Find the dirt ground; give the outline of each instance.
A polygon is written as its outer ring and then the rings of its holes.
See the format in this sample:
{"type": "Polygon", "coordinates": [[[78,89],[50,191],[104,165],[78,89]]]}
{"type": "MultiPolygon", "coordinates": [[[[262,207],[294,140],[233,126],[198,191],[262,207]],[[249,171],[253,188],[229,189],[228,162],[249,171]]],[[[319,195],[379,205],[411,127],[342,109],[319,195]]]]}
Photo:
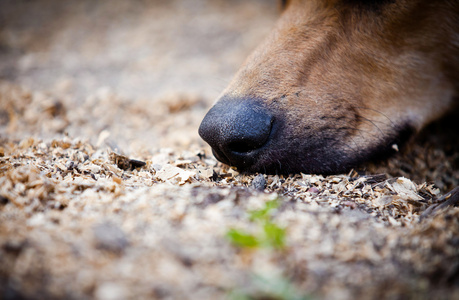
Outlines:
{"type": "Polygon", "coordinates": [[[457,114],[431,126],[396,156],[386,161],[366,165],[349,173],[330,176],[295,174],[288,176],[245,174],[217,162],[206,144],[198,137],[197,129],[202,118],[244,59],[272,27],[278,15],[276,1],[183,0],[169,1],[65,1],[51,0],[21,1],[5,0],[0,2],[0,299],[459,299],[459,207],[449,207],[428,213],[446,199],[441,197],[459,184],[459,146],[457,114]]]}

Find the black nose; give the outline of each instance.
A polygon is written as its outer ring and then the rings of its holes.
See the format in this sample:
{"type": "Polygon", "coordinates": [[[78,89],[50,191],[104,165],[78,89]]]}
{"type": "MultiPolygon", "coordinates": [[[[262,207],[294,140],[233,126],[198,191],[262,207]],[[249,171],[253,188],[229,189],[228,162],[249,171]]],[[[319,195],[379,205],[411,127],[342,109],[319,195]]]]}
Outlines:
{"type": "Polygon", "coordinates": [[[199,131],[200,136],[212,147],[213,152],[217,159],[227,164],[235,166],[241,169],[248,169],[253,162],[259,149],[267,143],[271,132],[274,118],[263,106],[253,99],[229,99],[225,98],[218,101],[209,111],[203,120],[200,126],[199,131]]]}

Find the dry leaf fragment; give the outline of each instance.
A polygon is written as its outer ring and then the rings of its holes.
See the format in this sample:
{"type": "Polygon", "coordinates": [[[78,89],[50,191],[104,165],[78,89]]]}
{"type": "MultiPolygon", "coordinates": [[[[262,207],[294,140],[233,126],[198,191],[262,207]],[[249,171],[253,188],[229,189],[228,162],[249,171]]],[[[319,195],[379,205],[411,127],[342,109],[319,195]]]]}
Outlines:
{"type": "Polygon", "coordinates": [[[212,168],[199,168],[198,171],[199,177],[207,179],[212,178],[214,176],[215,172],[212,168]]]}
{"type": "Polygon", "coordinates": [[[146,162],[138,160],[131,159],[125,156],[117,154],[117,153],[112,152],[109,154],[109,158],[111,162],[117,165],[120,169],[125,170],[131,170],[133,169],[142,167],[146,165],[146,162]]]}
{"type": "Polygon", "coordinates": [[[129,161],[132,169],[136,168],[140,168],[146,165],[146,162],[138,160],[132,159],[129,160],[129,161]]]}
{"type": "Polygon", "coordinates": [[[406,200],[423,200],[423,198],[417,194],[417,192],[416,185],[410,180],[406,178],[402,177],[399,177],[392,185],[392,186],[395,192],[402,198],[406,200]]]}
{"type": "Polygon", "coordinates": [[[183,184],[191,178],[194,174],[193,172],[185,170],[182,169],[169,164],[167,164],[162,167],[162,169],[157,172],[156,175],[157,178],[163,181],[167,181],[170,180],[175,179],[179,181],[179,184],[183,184]]]}
{"type": "Polygon", "coordinates": [[[394,199],[393,200],[393,196],[388,195],[384,195],[380,197],[379,197],[375,200],[375,204],[376,203],[378,207],[383,208],[392,203],[394,199]]]}

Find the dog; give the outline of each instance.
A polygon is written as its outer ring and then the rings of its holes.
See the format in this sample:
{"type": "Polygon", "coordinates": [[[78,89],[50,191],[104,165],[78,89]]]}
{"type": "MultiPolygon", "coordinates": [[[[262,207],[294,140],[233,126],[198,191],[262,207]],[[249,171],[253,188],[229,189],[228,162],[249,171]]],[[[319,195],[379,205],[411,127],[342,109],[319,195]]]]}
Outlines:
{"type": "Polygon", "coordinates": [[[283,11],[273,31],[248,58],[214,105],[205,116],[199,128],[199,134],[212,148],[214,156],[220,161],[246,172],[278,173],[315,173],[328,174],[345,172],[365,162],[382,158],[395,152],[416,133],[432,121],[440,117],[457,105],[459,86],[459,0],[292,0],[282,1],[283,11]]]}

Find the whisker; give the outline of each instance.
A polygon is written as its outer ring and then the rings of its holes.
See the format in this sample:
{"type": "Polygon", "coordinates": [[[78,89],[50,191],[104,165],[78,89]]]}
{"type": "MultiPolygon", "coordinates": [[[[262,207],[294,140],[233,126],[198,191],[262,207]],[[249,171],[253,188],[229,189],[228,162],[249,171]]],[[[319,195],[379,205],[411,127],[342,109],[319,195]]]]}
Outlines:
{"type": "Polygon", "coordinates": [[[386,137],[385,136],[384,132],[383,132],[377,124],[375,124],[375,122],[369,119],[362,116],[359,117],[366,121],[372,124],[380,133],[382,138],[386,137]]]}
{"type": "MultiPolygon", "coordinates": [[[[396,128],[396,125],[387,115],[380,111],[375,109],[369,108],[365,106],[354,106],[354,108],[359,109],[365,109],[370,111],[375,112],[381,115],[387,119],[390,122],[391,126],[391,127],[396,128]]],[[[361,115],[358,116],[362,117],[361,115]]]]}

